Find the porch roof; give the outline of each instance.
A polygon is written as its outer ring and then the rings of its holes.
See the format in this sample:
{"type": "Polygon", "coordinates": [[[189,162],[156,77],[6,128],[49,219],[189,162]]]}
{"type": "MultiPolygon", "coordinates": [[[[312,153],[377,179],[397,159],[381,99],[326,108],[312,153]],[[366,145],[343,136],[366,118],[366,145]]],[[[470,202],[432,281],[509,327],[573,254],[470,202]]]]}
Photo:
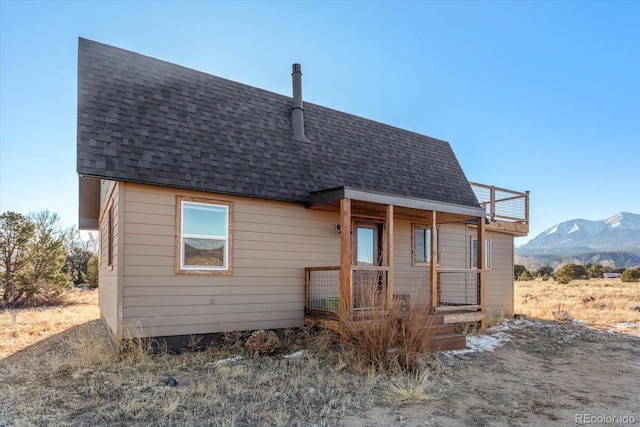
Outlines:
{"type": "Polygon", "coordinates": [[[311,192],[308,207],[312,208],[335,203],[342,199],[349,199],[363,202],[367,202],[426,211],[434,211],[444,213],[474,217],[486,217],[485,209],[478,207],[474,207],[412,197],[362,190],[349,187],[338,187],[335,188],[311,192]]]}

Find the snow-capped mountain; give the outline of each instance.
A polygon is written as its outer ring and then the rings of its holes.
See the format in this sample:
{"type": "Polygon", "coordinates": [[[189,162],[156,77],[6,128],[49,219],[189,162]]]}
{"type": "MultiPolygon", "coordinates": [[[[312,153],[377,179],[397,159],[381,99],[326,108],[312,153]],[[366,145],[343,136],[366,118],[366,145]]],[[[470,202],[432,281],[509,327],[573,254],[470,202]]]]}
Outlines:
{"type": "Polygon", "coordinates": [[[640,215],[626,212],[622,212],[606,219],[597,221],[581,219],[574,219],[557,224],[543,232],[527,243],[515,250],[516,254],[523,256],[528,255],[559,254],[568,255],[591,252],[628,252],[640,254],[640,215]]]}

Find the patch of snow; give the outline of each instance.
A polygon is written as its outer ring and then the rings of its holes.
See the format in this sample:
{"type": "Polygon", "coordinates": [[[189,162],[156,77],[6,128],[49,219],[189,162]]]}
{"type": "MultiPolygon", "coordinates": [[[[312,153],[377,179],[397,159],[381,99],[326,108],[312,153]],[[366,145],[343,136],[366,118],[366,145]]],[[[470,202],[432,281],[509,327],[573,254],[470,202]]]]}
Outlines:
{"type": "Polygon", "coordinates": [[[492,351],[510,341],[511,337],[505,333],[501,332],[496,333],[491,335],[469,336],[466,337],[466,342],[467,348],[463,350],[454,350],[452,354],[461,354],[485,351],[492,351]]]}
{"type": "Polygon", "coordinates": [[[554,233],[558,231],[558,225],[556,225],[550,229],[547,233],[547,235],[553,234],[554,233]]]}
{"type": "Polygon", "coordinates": [[[239,361],[243,359],[243,357],[239,355],[234,356],[229,358],[219,360],[214,363],[216,365],[218,365],[230,363],[239,361]]]}
{"type": "Polygon", "coordinates": [[[573,225],[567,233],[568,234],[570,234],[579,230],[580,230],[580,228],[577,223],[574,223],[573,225]]]}
{"type": "Polygon", "coordinates": [[[303,356],[305,352],[305,350],[300,350],[291,354],[286,355],[282,356],[287,359],[290,359],[299,358],[303,356]]]}
{"type": "Polygon", "coordinates": [[[634,326],[636,324],[633,322],[625,322],[621,323],[618,323],[613,325],[615,328],[622,329],[634,326]]]}

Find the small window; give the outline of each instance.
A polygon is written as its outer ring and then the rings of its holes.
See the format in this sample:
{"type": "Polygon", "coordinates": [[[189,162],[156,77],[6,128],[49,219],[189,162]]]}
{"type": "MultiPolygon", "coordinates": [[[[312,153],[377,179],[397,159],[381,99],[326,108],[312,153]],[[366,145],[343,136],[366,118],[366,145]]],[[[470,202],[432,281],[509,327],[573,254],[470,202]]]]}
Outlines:
{"type": "Polygon", "coordinates": [[[107,215],[107,266],[112,268],[113,264],[113,249],[114,244],[113,231],[113,208],[110,208],[107,215]]]}
{"type": "MultiPolygon", "coordinates": [[[[414,225],[412,238],[413,242],[413,255],[412,264],[415,266],[428,265],[431,261],[431,228],[427,226],[414,225]]],[[[438,251],[438,233],[436,230],[436,262],[438,261],[437,257],[438,251]]]]}
{"type": "MultiPolygon", "coordinates": [[[[487,269],[491,269],[491,241],[488,239],[485,240],[484,254],[485,268],[487,269]]],[[[478,268],[477,263],[477,239],[472,238],[471,245],[471,268],[478,268]]]]}
{"type": "Polygon", "coordinates": [[[180,258],[179,267],[180,272],[231,272],[230,254],[231,204],[224,202],[213,202],[191,199],[189,200],[180,200],[180,221],[179,254],[180,258]]]}

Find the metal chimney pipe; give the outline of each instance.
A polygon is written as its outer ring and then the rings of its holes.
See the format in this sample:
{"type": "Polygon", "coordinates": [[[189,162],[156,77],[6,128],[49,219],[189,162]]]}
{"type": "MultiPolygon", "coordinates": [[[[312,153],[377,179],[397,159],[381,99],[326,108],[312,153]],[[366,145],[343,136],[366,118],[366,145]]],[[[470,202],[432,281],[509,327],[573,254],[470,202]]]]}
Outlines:
{"type": "Polygon", "coordinates": [[[291,111],[291,121],[294,139],[303,142],[309,142],[305,134],[304,125],[304,114],[302,97],[301,66],[300,64],[294,63],[292,67],[293,104],[293,107],[291,111]]]}

